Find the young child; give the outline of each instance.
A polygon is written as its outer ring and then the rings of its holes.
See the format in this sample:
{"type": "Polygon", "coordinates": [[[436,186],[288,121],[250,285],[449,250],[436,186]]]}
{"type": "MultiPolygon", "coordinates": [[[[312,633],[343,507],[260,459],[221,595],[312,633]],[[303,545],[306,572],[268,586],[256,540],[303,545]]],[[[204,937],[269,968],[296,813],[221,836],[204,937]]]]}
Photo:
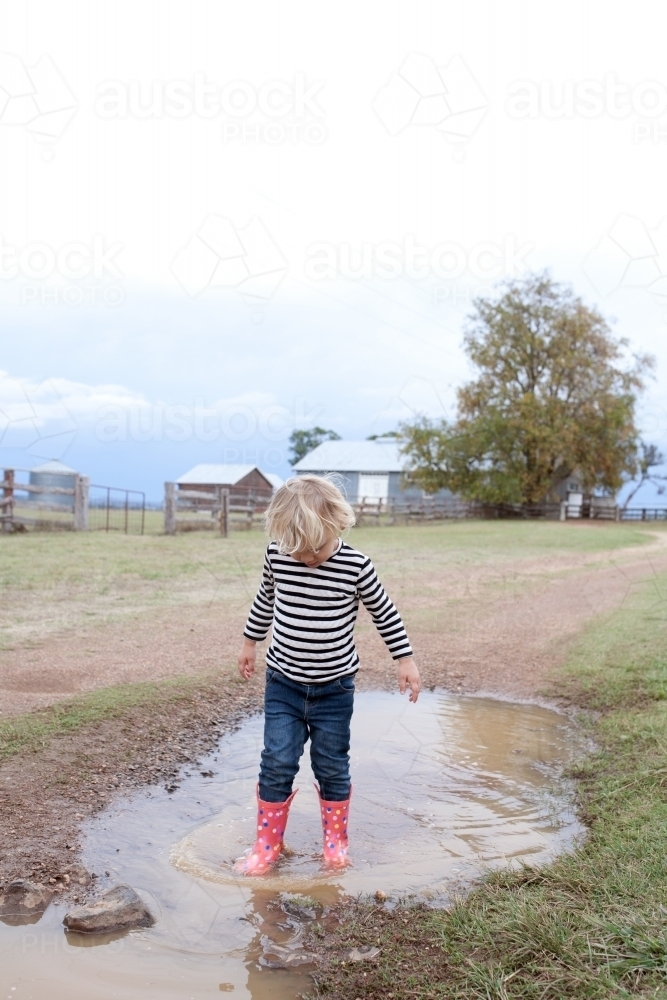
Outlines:
{"type": "Polygon", "coordinates": [[[325,864],[334,867],[347,864],[349,814],[351,789],[349,764],[350,730],[358,657],[352,636],[361,598],[397,665],[400,693],[410,687],[410,702],[417,702],[421,680],[401,617],[380,584],[370,559],[341,540],[340,533],[354,524],[354,513],[336,485],[327,478],[305,475],[288,480],[275,494],[266,512],[266,525],[271,541],[266,551],[262,581],[247,622],[238,663],[240,674],[247,680],[255,670],[256,646],[273,626],[272,641],[267,653],[264,741],[257,792],[257,830],[254,848],[234,865],[236,871],[255,876],[269,870],[281,853],[290,805],[294,797],[292,785],[307,738],[311,739],[311,762],[317,782],[323,828],[325,864]]]}

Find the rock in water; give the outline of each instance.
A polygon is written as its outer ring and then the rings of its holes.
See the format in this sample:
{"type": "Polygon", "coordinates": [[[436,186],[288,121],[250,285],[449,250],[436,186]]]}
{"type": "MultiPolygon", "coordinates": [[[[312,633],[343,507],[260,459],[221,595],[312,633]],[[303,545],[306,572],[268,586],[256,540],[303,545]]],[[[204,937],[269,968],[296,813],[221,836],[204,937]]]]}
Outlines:
{"type": "Polygon", "coordinates": [[[0,920],[8,924],[18,924],[37,921],[43,914],[52,898],[52,891],[44,886],[25,880],[16,880],[7,884],[0,892],[0,920]]]}
{"type": "Polygon", "coordinates": [[[155,921],[153,916],[136,892],[129,885],[119,885],[109,890],[93,903],[75,908],[65,915],[63,923],[68,930],[84,933],[105,933],[139,927],[148,927],[153,925],[155,921]]]}

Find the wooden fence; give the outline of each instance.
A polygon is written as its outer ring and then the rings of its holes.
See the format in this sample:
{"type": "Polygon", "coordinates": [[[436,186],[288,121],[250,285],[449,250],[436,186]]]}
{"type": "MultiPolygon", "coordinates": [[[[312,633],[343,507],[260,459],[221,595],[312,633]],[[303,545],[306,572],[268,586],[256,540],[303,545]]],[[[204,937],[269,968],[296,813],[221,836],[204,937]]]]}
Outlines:
{"type": "Polygon", "coordinates": [[[176,483],[166,481],[164,501],[164,533],[171,535],[181,532],[201,530],[213,531],[226,538],[231,530],[249,530],[263,526],[263,514],[267,505],[267,499],[255,497],[250,490],[247,495],[231,495],[229,489],[222,487],[215,487],[213,491],[178,489],[176,483]]]}
{"type": "Polygon", "coordinates": [[[575,507],[564,503],[549,503],[537,505],[503,504],[486,504],[449,499],[426,498],[414,501],[394,500],[371,501],[365,498],[352,503],[358,524],[370,525],[420,523],[439,520],[456,519],[540,519],[565,521],[571,519],[615,521],[667,521],[667,508],[624,508],[611,504],[584,503],[575,507]]]}
{"type": "Polygon", "coordinates": [[[604,505],[598,506],[586,502],[574,508],[570,507],[565,503],[562,504],[561,520],[572,518],[621,522],[642,521],[656,521],[667,520],[667,508],[641,508],[637,507],[625,508],[618,505],[604,505]]]}
{"type": "MultiPolygon", "coordinates": [[[[378,499],[362,498],[351,501],[358,525],[384,526],[464,519],[565,520],[573,518],[586,520],[627,521],[667,520],[667,508],[623,508],[609,504],[585,504],[575,509],[564,503],[548,503],[536,505],[506,504],[485,504],[449,498],[426,497],[412,500],[401,498],[378,499]]],[[[230,496],[228,490],[221,487],[212,492],[177,489],[175,483],[165,483],[164,521],[165,533],[174,534],[181,531],[204,530],[214,531],[226,537],[230,530],[262,528],[267,499],[254,497],[251,492],[245,497],[230,496]]]]}
{"type": "Polygon", "coordinates": [[[394,498],[378,500],[363,497],[351,502],[358,525],[385,525],[419,523],[440,520],[466,518],[471,516],[471,504],[454,499],[425,498],[409,500],[394,498]]]}
{"type": "Polygon", "coordinates": [[[86,530],[88,526],[88,494],[90,483],[88,477],[73,474],[74,484],[73,488],[31,485],[16,478],[16,473],[30,473],[28,469],[5,469],[0,484],[0,525],[3,533],[26,531],[28,527],[46,530],[86,530]],[[56,502],[45,499],[40,500],[39,496],[46,497],[63,496],[63,502],[56,502]]]}
{"type": "Polygon", "coordinates": [[[379,500],[360,499],[352,504],[358,524],[383,525],[404,524],[456,519],[545,519],[558,520],[561,512],[561,504],[524,505],[516,504],[487,504],[465,501],[454,498],[425,497],[420,499],[408,500],[401,498],[392,498],[379,500]]]}
{"type": "Polygon", "coordinates": [[[18,478],[16,474],[29,475],[30,469],[5,469],[0,480],[0,530],[4,533],[23,532],[29,529],[35,530],[116,531],[128,534],[144,534],[145,496],[143,492],[90,484],[89,478],[75,473],[69,474],[74,482],[73,487],[58,487],[50,485],[35,485],[18,478]]]}
{"type": "Polygon", "coordinates": [[[620,512],[620,519],[627,521],[652,521],[667,520],[667,508],[626,508],[620,512]]]}

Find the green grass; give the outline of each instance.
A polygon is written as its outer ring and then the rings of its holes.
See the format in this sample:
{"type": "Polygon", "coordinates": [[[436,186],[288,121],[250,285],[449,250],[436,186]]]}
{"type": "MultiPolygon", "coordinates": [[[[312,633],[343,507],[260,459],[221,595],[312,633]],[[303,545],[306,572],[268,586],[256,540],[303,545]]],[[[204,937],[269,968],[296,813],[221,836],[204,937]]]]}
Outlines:
{"type": "Polygon", "coordinates": [[[587,715],[598,748],[577,770],[581,814],[590,827],[587,841],[542,869],[503,870],[489,875],[466,897],[444,912],[403,905],[392,913],[365,901],[351,907],[333,934],[334,955],[360,943],[378,943],[383,950],[377,966],[344,965],[337,960],[319,977],[316,996],[332,998],[405,997],[445,997],[454,1000],[551,1000],[667,996],[667,632],[666,579],[656,579],[634,595],[622,612],[595,624],[581,640],[554,684],[556,690],[596,713],[587,715]]]}
{"type": "Polygon", "coordinates": [[[41,533],[0,536],[0,647],[20,645],[71,629],[135,616],[178,605],[201,605],[219,602],[230,608],[244,608],[252,599],[261,567],[264,539],[258,531],[226,540],[202,534],[172,537],[154,535],[136,536],[92,532],[88,533],[41,533]]]}
{"type": "MultiPolygon", "coordinates": [[[[0,722],[0,761],[21,753],[40,750],[54,737],[66,736],[105,720],[123,718],[131,709],[163,707],[191,698],[195,693],[213,687],[220,688],[221,677],[197,676],[178,677],[156,682],[146,682],[103,688],[31,713],[0,722]]],[[[232,674],[232,684],[236,680],[232,674]]]]}
{"type": "MultiPolygon", "coordinates": [[[[100,532],[58,532],[0,535],[0,648],[28,643],[73,628],[145,614],[168,606],[217,603],[243,612],[253,597],[259,578],[266,539],[260,531],[234,532],[226,541],[210,533],[193,533],[172,537],[155,534],[139,536],[100,532]]],[[[620,549],[649,543],[661,526],[498,522],[482,522],[449,522],[422,526],[354,528],[348,540],[371,555],[395,599],[408,606],[413,604],[442,606],[443,584],[476,569],[489,569],[486,577],[478,578],[475,585],[484,589],[506,587],[509,573],[515,586],[516,567],[535,559],[559,564],[571,557],[604,561],[620,549]]]]}

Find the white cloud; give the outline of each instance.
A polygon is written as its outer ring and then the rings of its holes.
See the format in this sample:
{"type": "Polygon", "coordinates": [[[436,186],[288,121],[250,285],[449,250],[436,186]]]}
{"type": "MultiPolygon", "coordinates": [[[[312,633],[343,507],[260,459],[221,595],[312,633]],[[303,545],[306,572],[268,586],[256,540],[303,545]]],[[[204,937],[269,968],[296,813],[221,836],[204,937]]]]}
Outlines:
{"type": "Polygon", "coordinates": [[[125,406],[134,405],[149,405],[143,395],[118,384],[106,384],[92,385],[59,377],[46,378],[42,380],[12,377],[8,372],[0,370],[0,411],[12,422],[31,420],[40,428],[57,421],[90,419],[100,406],[110,404],[125,406]]]}
{"type": "Polygon", "coordinates": [[[0,449],[21,449],[32,457],[61,458],[71,446],[83,425],[91,423],[102,406],[149,406],[144,397],[120,385],[91,385],[62,378],[48,378],[43,380],[13,378],[8,372],[0,370],[0,449]]]}
{"type": "MultiPolygon", "coordinates": [[[[8,372],[0,370],[0,414],[13,425],[30,423],[41,430],[68,421],[73,427],[95,420],[101,408],[112,406],[122,409],[148,410],[153,407],[167,405],[162,399],[148,400],[145,395],[120,384],[88,384],[58,377],[41,380],[12,377],[8,372]]],[[[222,413],[232,407],[247,407],[257,410],[276,403],[276,394],[257,391],[250,391],[210,401],[203,398],[192,397],[179,401],[170,400],[169,405],[197,405],[222,413]]]]}

